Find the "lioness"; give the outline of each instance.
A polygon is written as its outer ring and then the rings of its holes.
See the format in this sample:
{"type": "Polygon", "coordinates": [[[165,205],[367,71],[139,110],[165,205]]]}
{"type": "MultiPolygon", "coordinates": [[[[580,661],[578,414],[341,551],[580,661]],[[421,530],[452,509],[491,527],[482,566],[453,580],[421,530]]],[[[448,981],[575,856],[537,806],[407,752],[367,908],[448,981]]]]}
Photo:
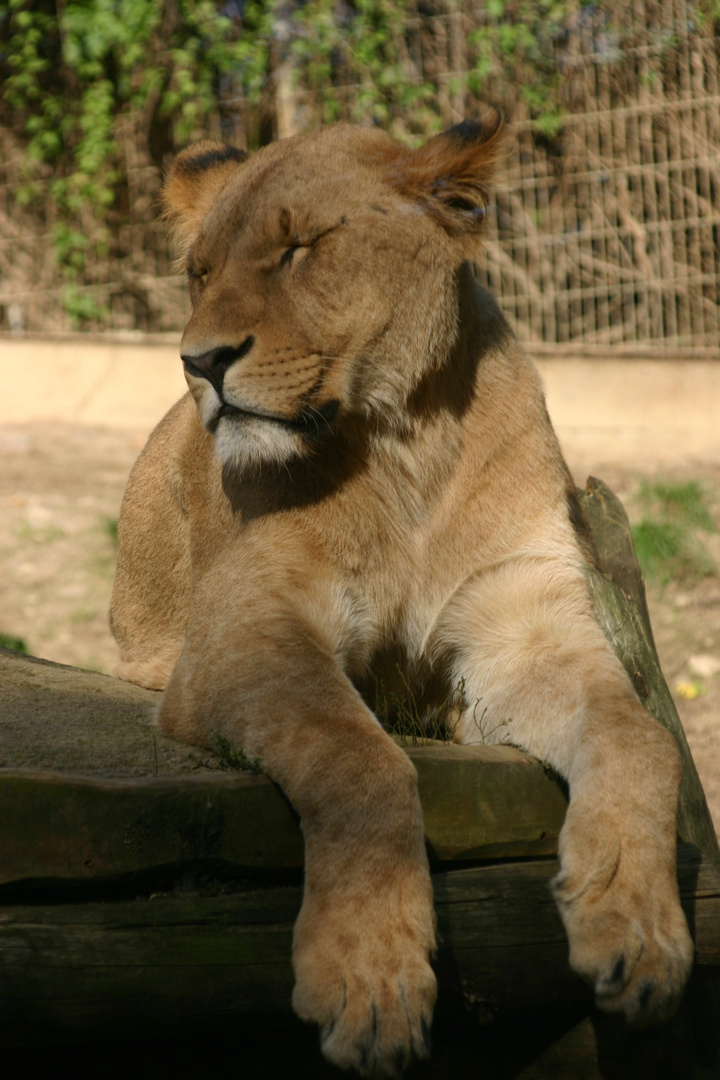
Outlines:
{"type": "Polygon", "coordinates": [[[600,1007],[634,1017],[661,1018],[676,1004],[691,966],[692,944],[679,902],[675,871],[676,814],[681,767],[674,740],[641,706],[593,614],[584,572],[591,553],[583,534],[572,483],[547,414],[538,374],[471,270],[481,242],[491,174],[501,147],[501,119],[462,123],[413,151],[377,129],[339,125],[271,145],[251,155],[208,141],[180,153],[165,187],[165,209],[184,254],[193,310],[180,345],[189,391],[156,428],[131,475],[122,509],[112,619],[124,678],[165,691],[157,718],[163,733],[204,746],[218,730],[278,781],[302,818],[306,848],[305,894],[294,934],[295,1011],[320,1026],[322,1047],[329,1060],[367,1075],[396,1075],[413,1055],[424,1056],[437,988],[429,960],[436,945],[433,902],[414,767],[378,722],[360,691],[398,661],[418,688],[464,686],[465,704],[453,728],[457,742],[479,742],[478,705],[489,730],[546,761],[569,781],[570,797],[554,891],[570,942],[570,966],[593,984],[600,1007]]]}

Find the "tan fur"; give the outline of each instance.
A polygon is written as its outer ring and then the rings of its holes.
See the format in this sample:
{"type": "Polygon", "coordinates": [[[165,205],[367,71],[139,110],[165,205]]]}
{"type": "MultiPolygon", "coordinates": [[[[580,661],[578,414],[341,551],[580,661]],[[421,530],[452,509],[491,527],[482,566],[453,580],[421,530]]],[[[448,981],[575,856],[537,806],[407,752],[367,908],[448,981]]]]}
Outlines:
{"type": "Polygon", "coordinates": [[[555,891],[569,937],[571,965],[594,984],[599,1004],[632,1017],[663,1017],[679,999],[691,963],[692,945],[678,899],[674,862],[680,764],[673,740],[642,708],[593,615],[585,579],[586,555],[567,511],[572,484],[548,418],[539,377],[466,261],[478,252],[491,169],[502,147],[499,119],[459,126],[413,152],[377,130],[339,126],[272,145],[242,162],[212,143],[182,153],[166,187],[166,214],[185,253],[194,308],[181,345],[190,392],[161,423],[135,466],[123,506],[112,618],[125,678],[166,689],[158,717],[162,731],[188,742],[208,745],[217,730],[262,763],[302,816],[306,842],[306,890],[294,940],[295,1010],[320,1025],[323,1050],[331,1060],[367,1075],[396,1075],[413,1054],[423,1055],[436,992],[429,960],[435,945],[432,899],[414,769],[377,722],[359,691],[399,660],[419,689],[464,683],[465,705],[454,732],[458,742],[481,741],[480,727],[541,757],[569,780],[571,795],[555,891]]]}

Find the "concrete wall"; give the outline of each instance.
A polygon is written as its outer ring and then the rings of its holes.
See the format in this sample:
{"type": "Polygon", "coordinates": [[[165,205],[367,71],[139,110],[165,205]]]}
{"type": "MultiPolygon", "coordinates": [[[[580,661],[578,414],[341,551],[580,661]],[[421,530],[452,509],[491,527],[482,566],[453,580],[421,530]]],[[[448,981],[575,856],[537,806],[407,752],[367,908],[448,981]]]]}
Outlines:
{"type": "MultiPolygon", "coordinates": [[[[549,410],[568,457],[585,462],[595,459],[629,465],[672,465],[699,460],[720,463],[720,362],[712,360],[594,359],[544,358],[537,361],[546,385],[549,410]]],[[[177,345],[131,344],[78,338],[55,340],[0,340],[0,425],[42,420],[149,431],[185,388],[177,345]]]]}

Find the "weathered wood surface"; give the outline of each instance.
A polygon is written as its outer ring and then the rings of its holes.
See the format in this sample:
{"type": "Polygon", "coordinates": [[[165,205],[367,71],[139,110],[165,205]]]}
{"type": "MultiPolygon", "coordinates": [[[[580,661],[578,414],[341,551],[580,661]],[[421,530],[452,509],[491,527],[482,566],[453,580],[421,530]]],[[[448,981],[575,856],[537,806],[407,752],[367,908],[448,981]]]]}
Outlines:
{"type": "Polygon", "coordinates": [[[607,637],[632,680],[640,699],[648,709],[676,738],[683,761],[683,777],[678,824],[679,835],[686,841],[694,844],[720,867],[720,852],[717,835],[679,716],[660,667],[650,623],[642,575],[633,550],[629,521],[620,500],[600,481],[590,476],[585,491],[579,492],[581,504],[591,527],[598,551],[602,573],[590,570],[589,583],[594,606],[607,637]]]}
{"type": "Polygon", "coordinates": [[[74,773],[103,777],[177,776],[192,772],[193,766],[188,747],[165,737],[153,726],[152,720],[161,695],[111,677],[0,649],[0,769],[22,769],[74,773]]]}
{"type": "MultiPolygon", "coordinates": [[[[46,1037],[63,1033],[67,1038],[92,1030],[94,1039],[121,1030],[138,1038],[164,1023],[196,1022],[199,1013],[221,1020],[286,1007],[292,988],[290,957],[292,926],[300,906],[301,888],[297,885],[204,895],[191,891],[122,902],[0,905],[0,1044],[11,1045],[29,1041],[40,1024],[46,1037]]],[[[516,1010],[557,1010],[591,1000],[588,992],[567,966],[567,940],[547,883],[558,868],[554,859],[501,864],[435,874],[433,881],[441,945],[437,966],[442,994],[461,993],[467,1005],[488,1016],[516,1010]]],[[[720,965],[720,877],[694,847],[682,848],[678,867],[681,892],[697,945],[699,966],[720,965]]]]}
{"type": "MultiPolygon", "coordinates": [[[[0,770],[0,884],[14,882],[87,881],[167,867],[210,862],[239,870],[298,867],[303,863],[303,842],[297,818],[277,787],[264,776],[206,772],[173,778],[100,779],[27,770],[0,770]]],[[[562,790],[538,763],[514,748],[435,746],[407,750],[417,767],[430,853],[438,860],[470,860],[502,856],[553,854],[567,805],[562,790]]]]}

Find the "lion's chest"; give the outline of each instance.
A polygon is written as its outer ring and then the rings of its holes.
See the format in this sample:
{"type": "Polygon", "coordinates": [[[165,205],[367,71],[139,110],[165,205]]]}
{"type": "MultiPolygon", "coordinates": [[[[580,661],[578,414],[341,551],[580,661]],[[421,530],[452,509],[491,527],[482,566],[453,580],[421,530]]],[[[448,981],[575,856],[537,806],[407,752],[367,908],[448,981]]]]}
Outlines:
{"type": "MultiPolygon", "coordinates": [[[[471,530],[438,506],[433,512],[397,494],[394,498],[383,491],[382,497],[371,500],[346,501],[318,533],[317,542],[335,589],[348,598],[348,621],[363,625],[364,656],[399,652],[413,665],[421,663],[432,628],[444,606],[457,587],[477,565],[481,556],[471,530]]],[[[357,626],[347,628],[356,634],[357,626]]]]}

